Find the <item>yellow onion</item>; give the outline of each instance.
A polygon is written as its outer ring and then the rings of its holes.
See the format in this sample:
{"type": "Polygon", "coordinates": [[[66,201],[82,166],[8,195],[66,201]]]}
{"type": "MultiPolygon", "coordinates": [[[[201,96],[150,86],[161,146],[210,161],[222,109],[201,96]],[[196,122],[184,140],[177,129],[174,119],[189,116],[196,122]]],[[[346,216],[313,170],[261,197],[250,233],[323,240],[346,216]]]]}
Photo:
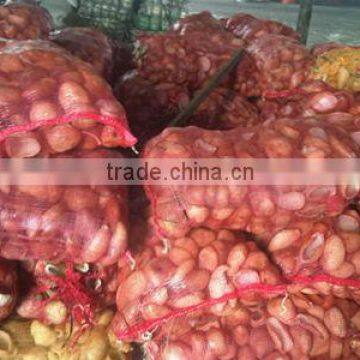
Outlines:
{"type": "Polygon", "coordinates": [[[322,53],[317,57],[315,66],[312,69],[312,76],[313,78],[322,80],[337,89],[342,90],[347,90],[355,92],[360,91],[360,47],[339,47],[328,50],[322,53]]]}
{"type": "Polygon", "coordinates": [[[32,321],[20,318],[12,318],[4,322],[0,326],[0,359],[5,360],[116,360],[125,360],[129,358],[131,350],[130,345],[116,340],[112,334],[108,332],[108,327],[114,315],[113,311],[107,310],[97,315],[95,325],[84,331],[78,336],[80,330],[77,325],[72,326],[70,322],[60,325],[47,325],[37,320],[32,321]]]}

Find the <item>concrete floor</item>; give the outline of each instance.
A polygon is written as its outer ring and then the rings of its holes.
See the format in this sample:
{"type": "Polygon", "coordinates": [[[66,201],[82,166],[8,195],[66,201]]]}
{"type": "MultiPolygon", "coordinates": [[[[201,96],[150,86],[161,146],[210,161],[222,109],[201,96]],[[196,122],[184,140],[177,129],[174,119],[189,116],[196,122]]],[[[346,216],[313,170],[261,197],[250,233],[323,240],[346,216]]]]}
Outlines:
{"type": "MultiPolygon", "coordinates": [[[[314,6],[311,27],[309,37],[309,44],[328,41],[338,41],[351,44],[360,44],[360,7],[342,7],[314,6]]],[[[190,10],[196,12],[207,9],[219,16],[228,16],[237,12],[244,12],[252,14],[256,16],[277,20],[296,28],[299,5],[283,5],[276,3],[241,3],[234,0],[198,0],[190,2],[190,10]]]]}

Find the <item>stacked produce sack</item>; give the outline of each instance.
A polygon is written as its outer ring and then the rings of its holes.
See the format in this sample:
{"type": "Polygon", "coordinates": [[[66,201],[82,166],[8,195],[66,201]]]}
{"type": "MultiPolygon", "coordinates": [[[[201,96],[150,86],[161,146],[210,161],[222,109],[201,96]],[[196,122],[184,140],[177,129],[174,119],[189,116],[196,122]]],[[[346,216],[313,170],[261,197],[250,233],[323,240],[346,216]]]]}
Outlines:
{"type": "Polygon", "coordinates": [[[251,126],[272,116],[311,116],[315,114],[347,111],[356,105],[353,94],[356,90],[357,83],[359,48],[334,44],[324,44],[316,46],[312,52],[300,44],[298,34],[290,28],[274,21],[259,19],[247,14],[240,13],[228,19],[216,20],[208,11],[183,18],[165,33],[139,35],[137,45],[137,72],[119,79],[116,92],[118,97],[124,104],[134,127],[135,133],[142,137],[147,128],[146,124],[152,123],[151,132],[147,138],[163,129],[183,109],[186,104],[231,57],[236,49],[243,47],[246,51],[246,55],[235,70],[207,100],[200,111],[202,116],[195,113],[190,123],[211,129],[227,129],[239,126],[251,126]],[[142,107],[136,106],[136,93],[140,97],[147,93],[153,96],[145,96],[142,107]],[[250,122],[246,114],[245,119],[240,116],[244,111],[251,116],[250,122]],[[253,108],[251,102],[255,102],[257,108],[253,108]],[[157,111],[146,111],[141,109],[152,109],[157,111]]]}
{"type": "MultiPolygon", "coordinates": [[[[160,132],[176,116],[207,82],[232,56],[236,50],[242,47],[246,50],[245,58],[213,94],[208,97],[206,102],[191,119],[189,123],[210,129],[229,129],[239,126],[252,126],[261,122],[259,111],[266,114],[266,108],[275,106],[272,101],[297,89],[310,75],[314,60],[312,53],[298,42],[297,32],[279,23],[255,18],[246,14],[239,14],[227,20],[216,20],[208,11],[183,18],[165,33],[153,35],[145,34],[138,37],[136,56],[137,62],[137,72],[120,77],[116,90],[117,96],[125,106],[134,127],[135,134],[142,138],[147,128],[146,124],[150,122],[152,131],[147,137],[160,132]],[[265,103],[255,107],[251,103],[254,97],[271,97],[270,104],[265,103]],[[140,97],[151,93],[142,100],[142,107],[136,106],[136,94],[140,97]],[[141,109],[157,109],[150,112],[141,109]]],[[[315,99],[315,107],[319,101],[315,99]]]]}
{"type": "MultiPolygon", "coordinates": [[[[118,286],[117,264],[127,251],[128,233],[128,219],[127,188],[118,186],[3,185],[0,189],[0,215],[1,229],[0,252],[0,320],[16,313],[24,319],[19,323],[12,319],[0,326],[8,349],[1,348],[1,359],[15,359],[85,358],[104,359],[119,358],[119,353],[128,352],[129,348],[110,347],[106,329],[112,315],[106,315],[109,307],[113,307],[118,286]],[[22,336],[32,340],[26,344],[22,336]],[[72,350],[72,342],[78,347],[72,350]],[[26,322],[24,318],[35,319],[26,322]]],[[[73,48],[64,40],[74,53],[90,63],[86,63],[50,41],[40,40],[48,37],[51,22],[47,13],[35,5],[13,4],[0,8],[4,34],[10,40],[2,40],[0,54],[0,157],[5,158],[121,158],[121,154],[110,149],[132,147],[137,139],[130,133],[124,108],[114,97],[110,86],[101,75],[107,75],[106,60],[86,51],[86,42],[81,50],[73,48]],[[16,27],[16,33],[8,30],[16,27]]],[[[100,32],[74,29],[90,38],[98,36],[100,49],[108,60],[112,54],[106,38],[100,32]]],[[[70,30],[70,44],[73,36],[70,30]]]]}
{"type": "Polygon", "coordinates": [[[53,26],[53,22],[51,16],[46,9],[30,2],[24,1],[18,1],[14,3],[11,3],[7,6],[1,6],[0,11],[0,17],[1,21],[0,30],[0,37],[10,39],[22,40],[31,39],[47,38],[49,32],[53,26]]]}
{"type": "MultiPolygon", "coordinates": [[[[98,186],[0,186],[0,321],[15,313],[23,319],[9,318],[0,325],[0,355],[7,359],[126,359],[130,341],[140,344],[147,358],[156,360],[309,359],[355,359],[360,357],[360,241],[359,184],[302,186],[164,185],[149,183],[142,187],[98,186]]],[[[360,99],[357,90],[357,49],[327,43],[309,50],[299,43],[297,33],[283,24],[243,14],[219,20],[206,12],[185,17],[163,34],[140,34],[135,53],[136,66],[129,61],[132,71],[119,78],[115,90],[117,102],[110,87],[103,78],[126,67],[117,65],[110,71],[114,50],[109,40],[96,30],[70,28],[50,37],[59,45],[39,40],[3,42],[0,51],[0,155],[4,158],[111,158],[123,156],[113,149],[134,146],[137,140],[130,131],[127,121],[142,146],[141,159],[303,159],[316,159],[325,164],[327,159],[359,160],[360,154],[360,99]],[[231,58],[240,47],[246,51],[239,64],[194,111],[184,128],[165,128],[231,58]]]]}
{"type": "MultiPolygon", "coordinates": [[[[135,243],[133,260],[120,269],[116,302],[118,311],[112,322],[112,331],[118,339],[142,343],[147,358],[156,360],[219,359],[355,359],[360,357],[360,242],[359,183],[346,185],[287,186],[171,185],[146,184],[144,188],[149,202],[141,201],[132,217],[131,236],[135,243]]],[[[357,48],[331,44],[320,45],[311,51],[300,44],[298,34],[286,25],[240,13],[229,19],[216,20],[207,12],[184,18],[165,34],[139,36],[138,41],[137,70],[120,79],[116,92],[127,110],[135,131],[145,145],[141,155],[145,159],[224,159],[229,158],[280,159],[352,159],[358,161],[360,153],[359,97],[356,86],[358,67],[357,48]],[[245,48],[245,56],[237,67],[192,114],[186,128],[165,128],[228,60],[239,46],[245,48]]]]}
{"type": "Polygon", "coordinates": [[[134,67],[131,52],[130,46],[123,43],[118,40],[113,40],[96,28],[76,27],[69,27],[51,33],[49,39],[67,50],[76,56],[89,63],[112,85],[115,79],[122,75],[134,67]]]}
{"type": "MultiPolygon", "coordinates": [[[[136,135],[147,140],[166,127],[170,120],[179,113],[196,93],[216,71],[230,59],[234,51],[243,45],[243,41],[238,39],[225,29],[221,22],[212,17],[210,13],[204,13],[193,15],[181,20],[165,33],[153,35],[139,35],[136,53],[137,57],[137,71],[120,78],[116,90],[117,96],[125,106],[136,135]],[[136,106],[136,97],[142,98],[142,107],[136,106]],[[148,128],[147,123],[152,123],[151,133],[143,134],[148,128]],[[155,111],[146,111],[147,108],[155,111]]],[[[212,94],[193,117],[191,123],[198,124],[211,129],[228,129],[237,126],[249,126],[258,122],[258,113],[254,106],[232,88],[230,78],[216,92],[212,94]],[[218,124],[216,114],[221,114],[221,124],[218,124]]]]}
{"type": "MultiPolygon", "coordinates": [[[[110,86],[88,65],[46,41],[11,42],[3,47],[0,55],[2,76],[6,79],[2,83],[1,104],[2,118],[7,119],[1,129],[1,157],[17,158],[50,157],[105,158],[120,156],[100,147],[133,146],[135,139],[128,130],[125,113],[121,105],[113,97],[110,86]]],[[[93,263],[101,267],[113,266],[127,249],[127,207],[126,190],[120,187],[80,186],[69,187],[57,186],[10,186],[1,188],[1,207],[2,239],[0,249],[1,256],[13,260],[43,260],[59,263],[93,263]]],[[[86,280],[70,267],[64,272],[65,282],[56,283],[52,273],[48,273],[51,283],[49,287],[62,289],[69,282],[69,292],[77,283],[81,284],[86,280]]],[[[68,301],[68,305],[76,306],[69,297],[77,295],[64,292],[56,295],[68,301]]],[[[41,309],[51,301],[51,297],[41,303],[41,309]]]]}

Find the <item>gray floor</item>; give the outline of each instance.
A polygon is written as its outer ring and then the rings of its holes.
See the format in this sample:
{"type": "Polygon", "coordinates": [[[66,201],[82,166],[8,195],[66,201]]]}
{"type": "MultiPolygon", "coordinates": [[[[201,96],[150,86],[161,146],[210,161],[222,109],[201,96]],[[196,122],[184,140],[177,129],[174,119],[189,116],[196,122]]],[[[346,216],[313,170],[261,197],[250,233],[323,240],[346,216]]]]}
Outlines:
{"type": "MultiPolygon", "coordinates": [[[[327,41],[338,41],[351,44],[360,43],[360,7],[337,7],[315,6],[314,9],[309,40],[309,44],[327,41]]],[[[298,5],[284,5],[273,3],[262,4],[258,3],[241,3],[234,0],[196,0],[190,2],[189,8],[191,12],[197,12],[203,10],[209,10],[218,16],[228,16],[237,12],[247,12],[262,17],[278,20],[294,27],[297,19],[298,9],[298,5]]],[[[61,25],[61,20],[64,15],[69,10],[69,6],[66,0],[42,0],[43,5],[49,8],[53,14],[58,25],[61,25]]]]}
{"type": "MultiPolygon", "coordinates": [[[[338,7],[314,6],[311,28],[309,39],[310,44],[327,41],[338,41],[346,43],[360,44],[360,7],[338,7]]],[[[295,27],[299,8],[297,5],[284,5],[273,3],[264,4],[256,3],[240,3],[233,0],[197,0],[191,2],[190,7],[192,11],[200,11],[203,9],[207,9],[220,16],[228,16],[237,12],[246,12],[261,17],[277,20],[295,27]]]]}

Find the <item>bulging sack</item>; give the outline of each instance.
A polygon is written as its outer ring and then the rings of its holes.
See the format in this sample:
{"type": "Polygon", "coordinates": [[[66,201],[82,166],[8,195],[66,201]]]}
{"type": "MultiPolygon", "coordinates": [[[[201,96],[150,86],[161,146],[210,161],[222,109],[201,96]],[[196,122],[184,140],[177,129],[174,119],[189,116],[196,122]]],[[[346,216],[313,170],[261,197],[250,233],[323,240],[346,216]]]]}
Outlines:
{"type": "Polygon", "coordinates": [[[282,274],[294,284],[290,287],[292,292],[317,293],[325,295],[331,294],[341,298],[350,298],[360,304],[360,295],[359,291],[360,283],[360,214],[355,210],[347,210],[335,218],[318,219],[294,218],[283,230],[269,230],[269,234],[262,237],[262,244],[266,247],[273,262],[281,268],[282,274]]]}
{"type": "Polygon", "coordinates": [[[193,33],[205,32],[210,33],[219,33],[224,32],[225,29],[222,20],[216,19],[212,15],[209,11],[203,11],[203,12],[192,14],[180,19],[169,29],[168,33],[174,33],[182,35],[193,33]]]}
{"type": "Polygon", "coordinates": [[[17,2],[18,3],[13,3],[6,6],[0,6],[0,18],[1,22],[0,27],[0,37],[2,38],[18,40],[39,39],[46,39],[54,26],[52,18],[49,12],[44,8],[36,4],[17,2]]]}
{"type": "Polygon", "coordinates": [[[198,126],[205,129],[220,130],[229,130],[238,127],[250,127],[259,124],[261,120],[258,113],[256,106],[246,99],[246,98],[232,90],[224,87],[219,87],[209,95],[209,97],[202,103],[189,121],[189,125],[198,126]]]}
{"type": "Polygon", "coordinates": [[[191,359],[222,360],[239,359],[243,360],[308,359],[316,358],[329,359],[356,359],[360,356],[359,349],[360,311],[358,305],[350,301],[338,299],[331,296],[310,296],[306,297],[300,294],[271,299],[255,307],[244,307],[240,305],[230,313],[219,317],[209,316],[196,319],[186,318],[177,319],[166,323],[154,333],[154,338],[143,345],[150,360],[168,360],[172,359],[183,360],[191,359]]]}
{"type": "Polygon", "coordinates": [[[91,66],[72,56],[60,48],[48,42],[40,41],[29,41],[25,42],[8,42],[0,51],[0,76],[1,80],[0,93],[0,157],[33,157],[38,155],[47,156],[60,153],[77,148],[90,150],[103,146],[107,147],[130,146],[134,145],[136,140],[131,134],[128,128],[125,112],[121,104],[116,101],[108,84],[93,70],[91,66]]]}
{"type": "MultiPolygon", "coordinates": [[[[244,230],[257,235],[262,235],[272,229],[287,225],[295,215],[310,218],[318,218],[340,214],[350,202],[358,196],[359,190],[357,185],[337,186],[312,186],[306,185],[300,186],[242,185],[181,185],[163,186],[149,183],[145,188],[153,209],[154,218],[159,234],[169,238],[184,236],[192,227],[205,226],[214,229],[225,228],[237,230],[244,230]]],[[[193,127],[181,128],[170,128],[148,142],[143,154],[144,159],[155,158],[173,159],[232,158],[282,158],[286,159],[293,158],[305,159],[310,158],[359,158],[359,144],[358,140],[359,124],[355,117],[347,118],[347,126],[341,120],[330,123],[324,118],[311,117],[298,119],[284,118],[270,121],[261,126],[247,129],[239,128],[229,131],[211,131],[193,127]]]]}
{"type": "MultiPolygon", "coordinates": [[[[75,263],[94,263],[105,266],[116,263],[126,250],[127,246],[127,190],[125,186],[92,186],[88,185],[74,186],[32,186],[28,185],[14,186],[0,188],[0,216],[2,228],[0,246],[0,255],[5,258],[17,260],[46,260],[56,262],[67,261],[75,263]]],[[[119,157],[119,153],[115,154],[105,150],[89,153],[82,153],[72,152],[66,156],[94,158],[119,157]]]]}
{"type": "Polygon", "coordinates": [[[250,44],[254,40],[268,34],[274,34],[286,36],[292,38],[296,40],[300,40],[300,35],[295,31],[291,28],[279,22],[265,19],[260,19],[253,16],[249,14],[243,13],[238,13],[229,18],[224,21],[227,30],[228,30],[238,37],[250,44]]]}
{"type": "Polygon", "coordinates": [[[230,60],[234,52],[242,45],[242,41],[223,29],[215,31],[204,31],[196,28],[196,30],[186,31],[180,33],[172,32],[156,35],[143,35],[138,37],[137,63],[139,72],[142,77],[149,80],[153,83],[172,83],[184,86],[187,89],[194,90],[198,89],[228,61],[230,60]]]}
{"type": "Polygon", "coordinates": [[[268,97],[259,98],[256,103],[260,111],[261,117],[265,120],[272,120],[278,117],[294,117],[303,116],[307,117],[325,114],[344,113],[356,114],[356,105],[360,103],[352,93],[344,90],[337,90],[322,81],[316,80],[308,80],[296,89],[285,94],[274,92],[268,97]]]}
{"type": "Polygon", "coordinates": [[[116,299],[118,312],[113,321],[113,331],[118,338],[124,340],[140,340],[148,332],[174,318],[190,314],[210,314],[223,315],[232,312],[239,303],[253,306],[260,303],[263,299],[267,299],[284,290],[283,286],[277,286],[281,280],[279,272],[270,262],[266,254],[258,249],[255,243],[246,241],[243,235],[233,233],[227,230],[214,231],[203,228],[198,228],[193,230],[185,237],[170,241],[156,237],[147,238],[144,249],[135,257],[133,262],[121,269],[119,275],[119,287],[116,299]]]}
{"type": "MultiPolygon", "coordinates": [[[[192,96],[197,94],[186,90],[183,86],[169,83],[150,84],[150,81],[140,77],[136,70],[128,73],[120,79],[116,87],[115,94],[125,108],[134,133],[141,143],[146,143],[146,141],[159,134],[188,104],[192,96]]],[[[231,129],[240,126],[246,127],[255,125],[259,123],[260,119],[257,108],[242,96],[229,89],[224,87],[220,87],[213,92],[209,96],[199,107],[188,120],[188,124],[197,126],[208,129],[224,130],[231,129]]]]}
{"type": "Polygon", "coordinates": [[[118,81],[115,88],[115,94],[117,98],[123,104],[132,127],[132,131],[142,144],[149,140],[154,136],[158,135],[190,100],[190,93],[180,85],[169,83],[165,83],[153,84],[140,76],[137,71],[132,71],[127,73],[122,77],[118,81]]]}
{"type": "Polygon", "coordinates": [[[114,50],[110,39],[103,33],[99,30],[91,28],[81,27],[71,27],[69,28],[65,28],[51,33],[49,39],[67,50],[84,61],[90,63],[96,71],[109,81],[112,79],[114,55],[114,50]]]}
{"type": "Polygon", "coordinates": [[[265,96],[273,91],[285,91],[297,88],[308,78],[314,58],[308,49],[297,41],[291,38],[281,35],[268,34],[260,37],[251,42],[246,48],[248,56],[238,65],[235,85],[235,89],[245,96],[249,97],[258,96],[265,96]]]}

